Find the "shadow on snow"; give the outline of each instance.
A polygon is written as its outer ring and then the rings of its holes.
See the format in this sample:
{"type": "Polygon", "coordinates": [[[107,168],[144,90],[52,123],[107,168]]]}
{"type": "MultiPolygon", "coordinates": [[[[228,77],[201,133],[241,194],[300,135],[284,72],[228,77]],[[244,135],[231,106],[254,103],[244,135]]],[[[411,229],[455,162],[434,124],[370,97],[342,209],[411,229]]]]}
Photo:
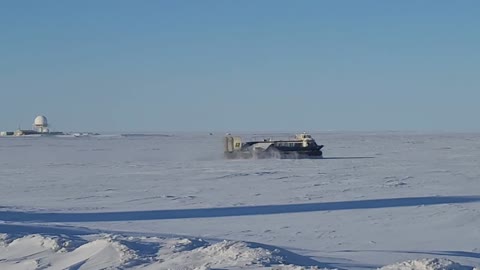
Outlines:
{"type": "Polygon", "coordinates": [[[11,211],[0,211],[0,220],[12,222],[90,222],[113,221],[165,220],[170,219],[207,218],[245,216],[296,213],[309,212],[347,210],[389,208],[398,207],[407,207],[427,205],[471,203],[480,202],[480,196],[431,196],[427,197],[417,197],[395,198],[331,202],[324,202],[300,204],[268,205],[195,209],[157,210],[112,212],[82,213],[46,213],[11,211]]]}

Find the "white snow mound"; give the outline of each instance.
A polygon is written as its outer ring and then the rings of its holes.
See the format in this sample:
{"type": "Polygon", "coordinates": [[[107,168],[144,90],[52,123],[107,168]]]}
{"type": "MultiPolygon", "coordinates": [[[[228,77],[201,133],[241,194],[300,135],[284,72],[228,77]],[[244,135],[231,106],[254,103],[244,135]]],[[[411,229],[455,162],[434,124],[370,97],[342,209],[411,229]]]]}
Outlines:
{"type": "Polygon", "coordinates": [[[53,267],[53,269],[97,269],[127,265],[127,266],[137,258],[135,253],[120,243],[107,236],[85,243],[75,243],[80,246],[70,251],[70,246],[74,244],[70,240],[57,237],[50,237],[34,234],[14,239],[10,239],[4,235],[0,242],[0,269],[43,269],[47,267],[53,267]]]}
{"type": "Polygon", "coordinates": [[[211,245],[196,247],[196,245],[191,245],[190,240],[182,239],[174,246],[177,252],[160,254],[159,259],[164,262],[159,264],[162,268],[169,268],[176,269],[184,265],[189,260],[191,269],[231,267],[243,267],[255,265],[262,266],[269,266],[273,264],[282,264],[283,260],[278,251],[272,251],[262,248],[257,247],[255,248],[244,242],[230,241],[224,241],[211,245]],[[178,249],[183,244],[194,248],[190,250],[182,248],[178,249]]]}
{"type": "Polygon", "coordinates": [[[472,270],[472,267],[464,266],[450,260],[441,258],[435,258],[433,259],[428,259],[412,260],[394,264],[382,267],[380,270],[472,270]]]}
{"type": "Polygon", "coordinates": [[[0,269],[20,269],[24,270],[55,269],[70,269],[87,270],[124,268],[139,269],[181,269],[185,270],[202,269],[269,269],[284,270],[319,269],[315,267],[300,267],[292,264],[280,250],[275,248],[266,248],[253,243],[226,240],[219,242],[210,243],[201,239],[193,238],[129,237],[118,235],[106,234],[90,235],[85,238],[65,238],[61,236],[44,236],[36,234],[19,237],[3,234],[0,237],[0,269]]]}

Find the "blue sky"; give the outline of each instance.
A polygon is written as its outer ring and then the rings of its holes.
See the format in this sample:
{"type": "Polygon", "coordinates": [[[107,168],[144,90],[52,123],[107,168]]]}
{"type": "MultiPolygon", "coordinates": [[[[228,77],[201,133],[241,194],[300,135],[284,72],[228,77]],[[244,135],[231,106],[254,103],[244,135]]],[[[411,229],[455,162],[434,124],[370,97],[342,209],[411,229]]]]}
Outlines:
{"type": "Polygon", "coordinates": [[[477,118],[480,113],[480,1],[343,1],[132,1],[19,1],[0,2],[0,130],[14,130],[19,124],[28,128],[36,114],[45,114],[57,130],[108,131],[242,131],[407,130],[480,131],[477,118]]]}

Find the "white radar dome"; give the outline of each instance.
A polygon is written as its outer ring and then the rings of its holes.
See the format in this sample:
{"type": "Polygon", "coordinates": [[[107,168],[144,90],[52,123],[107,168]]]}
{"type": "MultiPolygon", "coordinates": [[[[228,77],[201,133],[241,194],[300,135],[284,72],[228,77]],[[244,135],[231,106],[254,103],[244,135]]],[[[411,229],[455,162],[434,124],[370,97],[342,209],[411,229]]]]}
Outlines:
{"type": "Polygon", "coordinates": [[[37,127],[47,127],[48,125],[47,118],[44,116],[40,116],[42,115],[38,116],[37,116],[34,121],[34,125],[37,127]]]}

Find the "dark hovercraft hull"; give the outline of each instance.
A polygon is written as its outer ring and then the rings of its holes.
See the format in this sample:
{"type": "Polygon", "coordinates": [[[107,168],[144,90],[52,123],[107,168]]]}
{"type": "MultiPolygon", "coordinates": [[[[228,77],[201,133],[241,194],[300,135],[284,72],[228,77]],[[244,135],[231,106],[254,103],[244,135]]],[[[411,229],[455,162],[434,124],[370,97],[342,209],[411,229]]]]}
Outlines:
{"type": "Polygon", "coordinates": [[[273,158],[282,159],[319,159],[323,158],[323,154],[320,149],[312,150],[304,150],[306,149],[298,150],[290,150],[272,149],[270,148],[264,151],[256,151],[251,149],[231,152],[225,152],[224,154],[226,159],[252,159],[250,158],[263,159],[273,158]]]}
{"type": "Polygon", "coordinates": [[[272,140],[268,138],[267,139],[242,142],[240,137],[235,137],[228,134],[225,138],[224,156],[228,159],[243,159],[254,158],[261,159],[266,158],[289,159],[318,159],[323,157],[322,149],[324,145],[317,145],[311,136],[305,133],[296,135],[295,139],[279,140],[272,140]]]}

